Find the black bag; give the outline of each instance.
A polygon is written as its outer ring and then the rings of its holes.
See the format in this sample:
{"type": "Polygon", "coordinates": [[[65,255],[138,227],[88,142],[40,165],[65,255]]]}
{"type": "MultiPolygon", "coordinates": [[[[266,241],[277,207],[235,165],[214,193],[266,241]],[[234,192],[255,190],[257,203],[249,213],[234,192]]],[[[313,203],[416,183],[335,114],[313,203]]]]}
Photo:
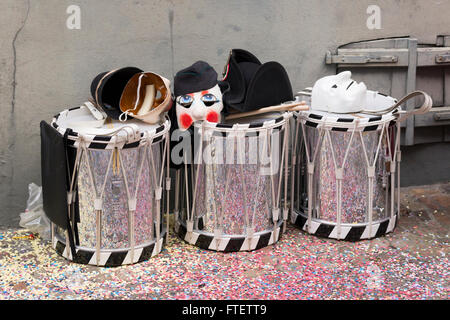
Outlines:
{"type": "Polygon", "coordinates": [[[50,220],[55,224],[65,230],[69,227],[68,222],[67,183],[67,165],[64,138],[56,129],[44,121],[41,121],[40,125],[41,139],[41,171],[42,181],[43,203],[43,209],[50,220]]]}

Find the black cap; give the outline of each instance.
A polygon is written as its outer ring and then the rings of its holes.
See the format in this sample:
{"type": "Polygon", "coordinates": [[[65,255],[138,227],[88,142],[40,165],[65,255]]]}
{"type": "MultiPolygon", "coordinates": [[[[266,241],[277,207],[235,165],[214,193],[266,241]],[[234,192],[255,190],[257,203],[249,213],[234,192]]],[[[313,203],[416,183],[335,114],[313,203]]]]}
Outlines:
{"type": "Polygon", "coordinates": [[[197,61],[192,65],[178,72],[177,73],[174,78],[174,95],[177,96],[209,89],[213,87],[218,83],[217,78],[217,72],[207,63],[203,61],[197,61]]]}

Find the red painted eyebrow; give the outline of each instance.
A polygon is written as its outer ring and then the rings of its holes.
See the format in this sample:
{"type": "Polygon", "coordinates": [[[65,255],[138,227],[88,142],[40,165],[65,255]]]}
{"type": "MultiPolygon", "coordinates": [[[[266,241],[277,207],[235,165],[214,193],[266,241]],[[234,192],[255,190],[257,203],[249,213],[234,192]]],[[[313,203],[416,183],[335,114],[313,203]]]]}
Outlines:
{"type": "Polygon", "coordinates": [[[193,97],[194,95],[194,93],[189,93],[186,95],[193,97]]]}
{"type": "Polygon", "coordinates": [[[204,90],[206,91],[202,91],[201,94],[204,95],[209,93],[209,90],[204,90]]]}

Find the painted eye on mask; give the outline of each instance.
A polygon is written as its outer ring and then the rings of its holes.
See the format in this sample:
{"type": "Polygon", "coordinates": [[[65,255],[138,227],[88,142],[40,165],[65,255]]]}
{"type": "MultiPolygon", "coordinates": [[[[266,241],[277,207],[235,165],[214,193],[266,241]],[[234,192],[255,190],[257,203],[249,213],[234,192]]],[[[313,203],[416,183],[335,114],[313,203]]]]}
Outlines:
{"type": "Polygon", "coordinates": [[[186,108],[189,108],[193,102],[193,97],[189,95],[183,95],[178,97],[177,102],[178,104],[186,108]]]}
{"type": "Polygon", "coordinates": [[[208,93],[208,94],[203,95],[201,99],[204,104],[209,107],[218,102],[220,101],[212,94],[208,93]]]}

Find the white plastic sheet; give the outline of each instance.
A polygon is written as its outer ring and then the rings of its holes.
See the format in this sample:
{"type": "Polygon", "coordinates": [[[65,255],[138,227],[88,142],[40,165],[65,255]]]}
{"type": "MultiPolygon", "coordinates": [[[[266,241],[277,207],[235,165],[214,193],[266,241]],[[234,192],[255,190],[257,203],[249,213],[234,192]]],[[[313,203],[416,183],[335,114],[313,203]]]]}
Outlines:
{"type": "Polygon", "coordinates": [[[20,213],[20,220],[19,225],[24,228],[25,228],[34,233],[38,233],[42,239],[47,240],[51,240],[50,222],[45,213],[43,209],[42,191],[42,187],[37,185],[34,183],[30,183],[28,187],[29,192],[29,196],[27,202],[27,206],[25,212],[20,213]]]}

